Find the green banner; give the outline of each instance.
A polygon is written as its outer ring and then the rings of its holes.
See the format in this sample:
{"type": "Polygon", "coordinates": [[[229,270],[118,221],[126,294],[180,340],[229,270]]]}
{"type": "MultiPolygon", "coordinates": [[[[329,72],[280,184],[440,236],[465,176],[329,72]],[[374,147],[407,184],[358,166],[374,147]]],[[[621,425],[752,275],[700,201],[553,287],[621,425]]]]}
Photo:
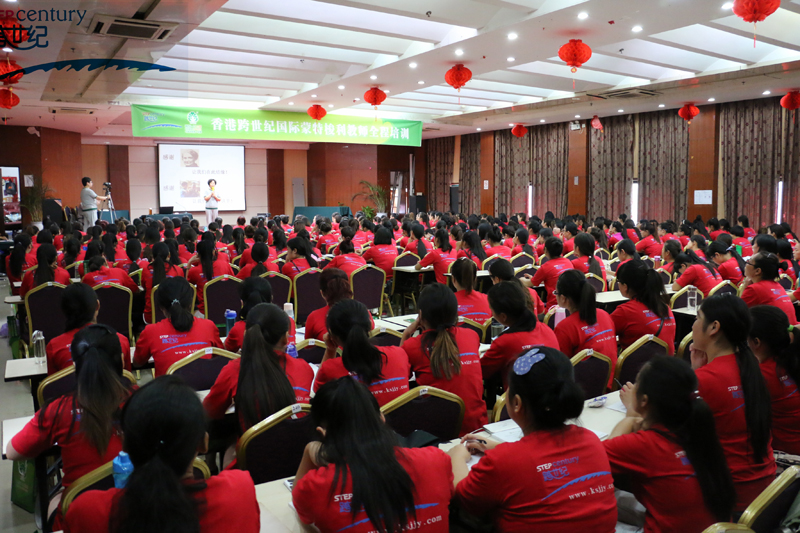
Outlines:
{"type": "Polygon", "coordinates": [[[240,110],[131,105],[133,135],[139,137],[190,139],[261,140],[276,141],[325,142],[396,145],[401,146],[421,146],[422,123],[418,121],[327,115],[319,121],[313,119],[305,113],[253,110],[240,110]]]}

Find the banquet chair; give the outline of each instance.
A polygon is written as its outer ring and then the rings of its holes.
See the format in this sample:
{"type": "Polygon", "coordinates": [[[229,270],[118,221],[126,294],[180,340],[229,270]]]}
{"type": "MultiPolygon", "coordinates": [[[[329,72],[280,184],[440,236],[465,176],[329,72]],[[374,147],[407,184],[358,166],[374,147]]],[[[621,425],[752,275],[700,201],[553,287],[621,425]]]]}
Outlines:
{"type": "Polygon", "coordinates": [[[655,261],[651,258],[647,256],[642,256],[644,257],[641,257],[642,262],[650,269],[653,269],[655,265],[655,261]]]}
{"type": "Polygon", "coordinates": [[[369,342],[374,346],[400,346],[403,336],[400,332],[382,327],[378,327],[369,332],[369,342]]]}
{"type": "Polygon", "coordinates": [[[239,284],[243,282],[238,277],[227,275],[222,275],[207,282],[203,288],[203,293],[205,305],[205,318],[211,320],[220,330],[222,336],[225,332],[226,322],[225,314],[227,310],[233,310],[238,314],[241,309],[241,298],[239,292],[239,284]]]}
{"type": "Polygon", "coordinates": [[[612,272],[616,273],[617,270],[620,264],[620,262],[618,258],[613,258],[615,259],[611,259],[608,265],[608,269],[612,272]]]}
{"type": "MultiPolygon", "coordinates": [[[[157,303],[157,290],[160,285],[155,285],[151,290],[151,315],[152,323],[155,323],[166,318],[166,317],[160,307],[157,303]]],[[[196,301],[196,285],[190,284],[194,292],[192,300],[191,309],[195,309],[196,301]]]]}
{"type": "Polygon", "coordinates": [[[130,289],[115,283],[105,282],[93,287],[100,305],[100,310],[97,317],[97,323],[106,325],[111,327],[117,332],[123,335],[132,343],[134,340],[132,326],[133,293],[130,289]]]}
{"type": "Polygon", "coordinates": [[[38,330],[42,332],[46,343],[65,332],[66,320],[60,305],[63,291],[66,287],[58,283],[48,282],[35,287],[26,294],[24,298],[29,336],[29,346],[31,346],[33,333],[38,330]]]}
{"type": "Polygon", "coordinates": [[[417,430],[421,430],[431,434],[442,440],[451,440],[459,436],[465,411],[465,405],[462,399],[455,394],[433,387],[421,386],[407,392],[384,405],[381,409],[388,425],[395,431],[405,437],[417,430]]]}
{"type": "Polygon", "coordinates": [[[496,254],[489,257],[482,262],[481,270],[489,270],[492,264],[498,260],[503,258],[500,254],[496,254]]]}
{"type": "MultiPolygon", "coordinates": [[[[671,309],[679,309],[687,307],[689,289],[693,285],[687,285],[674,293],[671,298],[669,305],[671,309]]],[[[697,306],[699,307],[704,297],[704,293],[697,288],[697,306]]]]}
{"type": "Polygon", "coordinates": [[[526,253],[520,253],[513,257],[510,262],[515,269],[534,264],[534,257],[526,253]]]}
{"type": "Polygon", "coordinates": [[[794,285],[794,283],[791,277],[784,273],[781,273],[778,279],[778,283],[786,290],[788,291],[792,289],[794,285]]]}
{"type": "Polygon", "coordinates": [[[312,417],[308,415],[312,407],[307,404],[294,404],[281,410],[250,428],[241,436],[236,448],[237,468],[249,472],[255,485],[292,476],[296,473],[302,459],[306,445],[315,438],[315,427],[312,417]],[[298,419],[296,415],[301,413],[306,414],[298,419]]]}
{"type": "Polygon", "coordinates": [[[531,276],[534,276],[539,267],[535,265],[527,265],[522,267],[515,270],[515,277],[518,279],[524,279],[525,275],[528,274],[531,276]]]}
{"type": "Polygon", "coordinates": [[[735,295],[738,291],[738,287],[729,280],[724,280],[709,291],[708,298],[716,294],[731,293],[735,295]]]}
{"type": "Polygon", "coordinates": [[[686,360],[687,362],[691,362],[690,359],[690,355],[687,350],[692,341],[693,335],[692,331],[682,339],[675,354],[678,358],[686,360]]]}
{"type": "MultiPolygon", "coordinates": [[[[549,327],[554,330],[555,326],[554,322],[555,320],[555,313],[557,306],[554,306],[546,312],[543,320],[545,324],[549,327]]],[[[565,308],[565,318],[570,315],[570,311],[565,308]]]]}
{"type": "Polygon", "coordinates": [[[350,278],[350,284],[353,295],[353,299],[364,304],[368,310],[378,309],[378,318],[383,315],[384,289],[386,282],[386,273],[379,268],[372,265],[364,265],[351,273],[350,278]]]}
{"type": "MultiPolygon", "coordinates": [[[[648,334],[641,337],[622,352],[619,356],[616,367],[615,374],[616,381],[619,383],[635,382],[640,369],[649,361],[655,357],[660,356],[666,356],[669,352],[667,343],[661,339],[652,334],[648,334]]],[[[615,388],[619,386],[615,384],[615,388]]]]}
{"type": "Polygon", "coordinates": [[[656,269],[657,273],[658,272],[662,279],[662,281],[665,285],[671,283],[672,279],[672,274],[662,268],[656,269]]]}
{"type": "Polygon", "coordinates": [[[65,267],[70,277],[71,278],[75,278],[79,277],[78,273],[78,269],[79,265],[83,262],[79,261],[77,261],[65,267]]]}
{"type": "Polygon", "coordinates": [[[493,409],[491,418],[491,422],[498,422],[510,419],[507,408],[507,392],[504,392],[500,397],[495,404],[493,409]]]}
{"type": "Polygon", "coordinates": [[[605,280],[600,276],[587,272],[585,275],[587,282],[594,288],[596,293],[606,292],[607,285],[605,280]]]}
{"type": "Polygon", "coordinates": [[[182,377],[186,384],[197,391],[201,391],[210,389],[223,369],[230,361],[241,358],[239,354],[235,354],[226,350],[214,347],[208,347],[200,350],[172,364],[165,374],[173,374],[182,377]]]}
{"type": "MultiPolygon", "coordinates": [[[[419,275],[399,272],[394,272],[390,300],[396,294],[400,294],[402,299],[411,299],[416,307],[416,301],[414,293],[419,290],[419,275]]],[[[411,252],[404,252],[396,257],[394,263],[394,268],[399,267],[407,267],[416,265],[420,260],[419,256],[411,252]]]]}
{"type": "Polygon", "coordinates": [[[299,358],[311,364],[320,364],[324,355],[326,350],[326,346],[324,341],[317,339],[306,339],[296,344],[297,354],[299,358]]]}
{"type": "Polygon", "coordinates": [[[600,249],[595,250],[594,255],[598,257],[599,259],[604,260],[609,260],[610,256],[610,252],[606,249],[604,249],[600,248],[600,249]]]}
{"type": "Polygon", "coordinates": [[[483,323],[481,323],[465,317],[459,317],[459,327],[461,327],[475,331],[478,335],[480,343],[487,343],[491,328],[492,320],[491,318],[486,319],[483,323]]]}
{"type": "Polygon", "coordinates": [[[581,386],[585,394],[586,398],[592,398],[600,396],[604,394],[611,377],[613,370],[613,362],[609,357],[599,352],[590,349],[586,349],[579,352],[571,358],[571,362],[574,368],[574,376],[575,382],[581,386]]]}
{"type": "Polygon", "coordinates": [[[282,308],[285,303],[289,302],[289,295],[291,291],[291,287],[292,283],[290,278],[280,273],[272,272],[267,272],[259,276],[268,280],[272,289],[272,303],[282,308]]]}
{"type": "Polygon", "coordinates": [[[297,274],[293,281],[293,289],[294,309],[295,319],[297,324],[305,324],[307,317],[313,311],[325,307],[327,303],[321,294],[320,289],[320,278],[322,271],[315,268],[311,268],[297,274]]]}
{"type": "MultiPolygon", "coordinates": [[[[37,398],[40,406],[43,406],[50,402],[75,390],[77,384],[74,364],[73,365],[52,374],[43,380],[39,385],[37,391],[37,398]]],[[[131,388],[137,385],[136,379],[130,371],[123,370],[122,379],[131,388]]]]}

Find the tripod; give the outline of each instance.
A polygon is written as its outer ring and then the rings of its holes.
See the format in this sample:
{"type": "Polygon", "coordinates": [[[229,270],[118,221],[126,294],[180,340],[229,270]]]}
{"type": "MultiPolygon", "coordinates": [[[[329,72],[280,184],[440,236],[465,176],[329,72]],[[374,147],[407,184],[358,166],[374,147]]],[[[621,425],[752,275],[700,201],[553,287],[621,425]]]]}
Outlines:
{"type": "Polygon", "coordinates": [[[116,222],[116,213],[114,204],[112,196],[110,190],[106,189],[106,193],[107,199],[106,204],[106,208],[110,213],[111,222],[112,224],[116,222]]]}

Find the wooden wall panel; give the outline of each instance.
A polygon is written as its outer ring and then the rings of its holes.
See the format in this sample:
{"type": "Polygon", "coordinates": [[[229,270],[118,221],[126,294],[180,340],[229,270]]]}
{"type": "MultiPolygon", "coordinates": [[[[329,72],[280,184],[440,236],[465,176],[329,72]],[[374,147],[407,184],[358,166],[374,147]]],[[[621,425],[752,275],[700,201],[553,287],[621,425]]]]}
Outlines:
{"type": "MultiPolygon", "coordinates": [[[[405,173],[404,189],[401,194],[400,211],[404,212],[407,204],[406,199],[410,192],[410,156],[414,155],[416,159],[419,148],[413,147],[393,146],[377,145],[377,157],[378,167],[377,181],[378,185],[389,190],[390,186],[390,172],[395,171],[401,171],[405,173]]],[[[415,173],[419,166],[419,161],[415,159],[415,173]]],[[[415,182],[420,178],[415,175],[415,182]]],[[[424,167],[424,155],[423,157],[423,169],[424,167]]]]}
{"type": "MultiPolygon", "coordinates": [[[[63,206],[76,206],[80,201],[81,180],[83,176],[81,134],[72,132],[47,128],[40,128],[41,134],[41,177],[54,191],[54,197],[61,198],[63,206]]],[[[101,196],[103,192],[102,185],[103,181],[93,180],[93,190],[101,196]]]]}
{"type": "Polygon", "coordinates": [[[139,146],[128,146],[128,159],[130,186],[131,217],[136,218],[142,215],[148,214],[150,209],[157,214],[159,205],[158,188],[158,172],[157,147],[139,146]]]}
{"type": "Polygon", "coordinates": [[[415,182],[414,186],[415,192],[426,194],[427,178],[426,149],[424,142],[421,147],[414,148],[415,162],[415,182]]]}
{"type": "Polygon", "coordinates": [[[480,190],[480,205],[481,213],[494,214],[495,177],[494,174],[494,132],[481,132],[480,173],[480,180],[479,184],[480,190]],[[484,181],[488,181],[488,189],[484,188],[484,181]]]}
{"type": "Polygon", "coordinates": [[[689,134],[689,150],[688,199],[687,203],[688,211],[687,219],[693,220],[699,214],[706,220],[717,215],[718,193],[716,185],[719,165],[719,130],[717,106],[713,105],[699,106],[700,114],[691,122],[689,134]],[[694,194],[695,190],[712,190],[712,205],[694,205],[694,194]]]}
{"type": "Polygon", "coordinates": [[[280,149],[267,149],[266,154],[267,184],[268,200],[268,210],[273,216],[281,214],[292,214],[286,213],[285,196],[285,179],[284,150],[280,149]]]}
{"type": "Polygon", "coordinates": [[[294,207],[292,184],[292,178],[301,178],[304,180],[306,193],[305,199],[306,205],[309,205],[309,194],[307,164],[307,150],[284,150],[284,151],[284,191],[285,207],[286,211],[293,211],[294,207]]]}
{"type": "Polygon", "coordinates": [[[87,157],[97,157],[99,160],[104,155],[106,156],[107,172],[107,179],[112,185],[112,197],[117,210],[131,210],[129,148],[130,147],[122,145],[84,145],[84,168],[86,169],[88,164],[87,157]],[[105,150],[104,154],[99,150],[91,150],[91,148],[97,148],[105,150]]]}
{"type": "Polygon", "coordinates": [[[308,201],[310,206],[323,206],[326,202],[326,152],[324,143],[315,143],[310,145],[307,157],[307,169],[308,201]]]}
{"type": "MultiPolygon", "coordinates": [[[[554,213],[558,218],[568,214],[587,214],[588,171],[589,167],[589,129],[585,127],[578,131],[569,131],[569,140],[568,182],[566,194],[568,194],[568,213],[554,213]],[[574,181],[577,175],[578,181],[577,186],[574,181]]],[[[544,214],[538,214],[541,218],[544,214]]],[[[597,214],[591,214],[592,218],[597,214]]]]}
{"type": "Polygon", "coordinates": [[[350,207],[354,213],[362,206],[367,204],[363,198],[352,199],[353,195],[362,191],[361,180],[377,184],[377,145],[346,145],[335,143],[328,143],[325,148],[326,152],[326,204],[322,205],[335,206],[340,203],[350,207]]]}

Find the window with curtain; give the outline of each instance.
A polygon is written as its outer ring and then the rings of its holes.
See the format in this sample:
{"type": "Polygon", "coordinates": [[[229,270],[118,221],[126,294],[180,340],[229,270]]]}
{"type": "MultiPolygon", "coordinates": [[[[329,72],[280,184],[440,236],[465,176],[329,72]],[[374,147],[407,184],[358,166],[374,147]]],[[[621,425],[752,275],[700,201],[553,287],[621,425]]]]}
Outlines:
{"type": "Polygon", "coordinates": [[[673,110],[658,112],[639,114],[638,194],[639,212],[644,217],[661,221],[670,220],[679,221],[687,216],[689,149],[689,128],[681,117],[673,110]]]}
{"type": "Polygon", "coordinates": [[[467,214],[479,213],[480,207],[480,157],[481,153],[480,146],[480,133],[461,135],[460,164],[460,175],[459,179],[460,195],[460,211],[467,214]]]}
{"type": "Polygon", "coordinates": [[[633,162],[634,128],[632,115],[607,117],[603,119],[603,131],[587,128],[585,134],[590,135],[590,157],[587,199],[589,220],[599,216],[604,216],[614,220],[622,213],[629,213],[631,205],[631,186],[633,178],[633,162]]]}
{"type": "Polygon", "coordinates": [[[428,185],[428,211],[448,211],[450,207],[449,189],[453,179],[454,163],[455,138],[451,136],[426,140],[426,166],[428,185]]]}
{"type": "Polygon", "coordinates": [[[530,127],[528,135],[531,140],[531,149],[532,153],[530,183],[533,187],[532,202],[532,212],[542,218],[547,211],[551,211],[560,217],[567,214],[568,197],[569,123],[560,123],[540,126],[530,127]]]}

